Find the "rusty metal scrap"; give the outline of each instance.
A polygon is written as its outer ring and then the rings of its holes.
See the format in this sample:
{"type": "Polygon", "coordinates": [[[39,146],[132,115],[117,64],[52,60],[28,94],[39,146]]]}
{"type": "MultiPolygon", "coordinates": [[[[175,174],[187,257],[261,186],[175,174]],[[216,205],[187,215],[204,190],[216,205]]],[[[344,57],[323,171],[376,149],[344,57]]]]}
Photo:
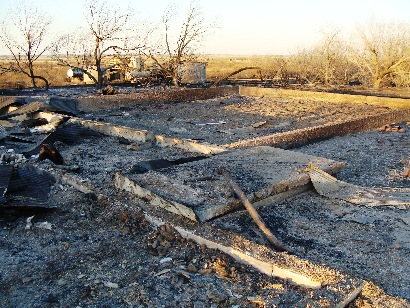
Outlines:
{"type": "Polygon", "coordinates": [[[61,165],[64,164],[64,160],[60,153],[59,152],[53,145],[47,144],[43,144],[40,149],[38,160],[41,161],[47,159],[48,159],[57,165],[61,165]]]}

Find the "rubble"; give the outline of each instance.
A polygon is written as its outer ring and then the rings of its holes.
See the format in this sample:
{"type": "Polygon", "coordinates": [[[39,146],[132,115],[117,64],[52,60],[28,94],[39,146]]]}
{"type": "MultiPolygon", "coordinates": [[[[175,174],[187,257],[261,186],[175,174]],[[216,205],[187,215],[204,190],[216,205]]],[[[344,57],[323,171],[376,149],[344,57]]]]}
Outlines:
{"type": "MultiPolygon", "coordinates": [[[[32,247],[33,254],[39,253],[43,246],[51,246],[51,261],[39,259],[41,269],[38,274],[30,271],[23,277],[24,283],[34,288],[50,279],[54,282],[49,288],[56,292],[69,288],[57,299],[70,306],[81,304],[112,305],[130,304],[158,306],[192,299],[199,303],[234,306],[258,303],[273,306],[281,305],[326,306],[344,307],[352,302],[371,301],[381,307],[407,305],[407,288],[398,281],[389,281],[368,262],[381,252],[399,262],[386,265],[386,269],[406,279],[406,220],[396,220],[395,208],[385,206],[386,214],[377,208],[361,208],[312,193],[309,175],[302,171],[312,162],[326,172],[343,174],[345,165],[343,156],[327,155],[327,148],[308,154],[309,147],[292,151],[259,145],[253,137],[259,133],[271,143],[273,130],[282,130],[279,145],[309,143],[317,145],[317,139],[331,137],[325,129],[351,133],[363,129],[376,129],[379,122],[407,116],[407,110],[401,113],[391,110],[378,117],[379,107],[369,108],[371,121],[348,119],[342,123],[333,123],[331,110],[321,118],[323,128],[311,128],[312,120],[301,111],[280,119],[249,111],[262,106],[274,106],[270,98],[232,97],[214,97],[210,100],[179,104],[165,102],[167,107],[148,111],[151,105],[139,102],[124,113],[117,113],[118,107],[126,105],[126,100],[99,115],[104,121],[94,119],[81,112],[77,116],[67,115],[64,107],[58,112],[48,110],[43,104],[23,104],[24,112],[18,108],[4,114],[3,121],[13,124],[32,119],[47,119],[48,125],[41,121],[23,137],[36,144],[28,146],[17,139],[3,138],[2,159],[5,171],[10,170],[12,174],[1,178],[2,202],[9,203],[9,187],[15,170],[21,171],[17,176],[29,179],[28,192],[36,191],[35,197],[46,206],[54,203],[64,209],[61,213],[42,217],[34,223],[24,220],[21,226],[1,220],[2,225],[19,246],[23,239],[14,236],[28,225],[31,233],[48,243],[32,247]],[[271,250],[258,229],[254,228],[240,201],[223,178],[215,171],[221,167],[226,168],[272,232],[294,255],[271,250]],[[64,161],[64,166],[56,166],[42,156],[50,146],[57,148],[64,161]],[[229,142],[212,142],[213,135],[221,126],[233,133],[229,142]],[[357,219],[346,219],[350,213],[357,218],[359,211],[370,217],[371,210],[380,217],[358,227],[357,219]],[[205,113],[203,119],[193,118],[201,113],[198,108],[224,110],[213,118],[205,113]],[[390,239],[382,218],[388,219],[394,229],[390,239]],[[306,133],[295,133],[293,124],[303,125],[306,133]],[[399,299],[391,296],[368,281],[375,282],[399,299]],[[226,115],[227,109],[236,121],[234,125],[226,115]],[[140,112],[146,114],[152,112],[152,118],[135,115],[140,112]],[[35,182],[39,174],[47,185],[35,182]],[[138,233],[144,234],[147,240],[144,245],[138,233]],[[12,147],[21,157],[7,152],[12,147]],[[168,130],[170,122],[179,130],[168,130]],[[194,109],[183,117],[183,110],[194,109]],[[370,241],[362,245],[357,243],[361,240],[370,241]]],[[[1,282],[7,291],[15,295],[26,291],[13,290],[14,276],[6,277],[1,274],[1,282]]],[[[16,136],[17,126],[4,126],[5,136],[16,136]]],[[[17,256],[3,254],[5,268],[9,268],[17,256]]],[[[55,303],[55,296],[37,298],[40,304],[55,303]]],[[[33,197],[19,196],[23,204],[32,204],[33,197]]],[[[113,95],[102,105],[106,107],[119,98],[113,95]]],[[[380,144],[385,146],[405,141],[393,139],[380,144]]],[[[334,147],[340,155],[349,153],[338,145],[334,147]]],[[[290,100],[286,108],[302,105],[290,100]]],[[[15,303],[14,295],[7,297],[6,303],[15,303]]],[[[86,106],[77,99],[75,108],[86,106]]],[[[102,99],[94,97],[83,100],[90,102],[102,99]]],[[[22,303],[34,300],[29,295],[22,303]]],[[[407,137],[406,131],[399,136],[407,137]]]]}

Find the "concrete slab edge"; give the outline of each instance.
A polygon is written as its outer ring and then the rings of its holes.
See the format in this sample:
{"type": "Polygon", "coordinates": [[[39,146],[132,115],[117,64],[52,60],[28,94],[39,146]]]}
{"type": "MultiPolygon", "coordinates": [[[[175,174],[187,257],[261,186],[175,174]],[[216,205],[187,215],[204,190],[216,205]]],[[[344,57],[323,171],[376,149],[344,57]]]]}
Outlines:
{"type": "Polygon", "coordinates": [[[122,137],[127,139],[131,141],[146,142],[150,143],[155,141],[155,137],[153,133],[149,131],[145,130],[137,130],[129,127],[123,126],[119,126],[113,125],[109,123],[93,121],[88,120],[84,120],[77,118],[71,118],[70,121],[72,122],[81,124],[85,128],[107,135],[117,137],[122,137]]]}
{"type": "MultiPolygon", "coordinates": [[[[258,271],[271,277],[276,277],[287,280],[296,285],[306,288],[313,289],[317,289],[321,288],[323,282],[314,280],[307,276],[297,272],[296,270],[282,268],[273,262],[263,261],[242,251],[215,241],[200,235],[198,235],[191,231],[180,226],[174,225],[173,226],[184,238],[192,240],[200,245],[205,245],[209,248],[221,251],[229,255],[242,264],[246,264],[251,266],[258,270],[258,271]]],[[[163,225],[165,222],[156,217],[145,214],[146,219],[153,225],[158,226],[163,225]]]]}
{"type": "Polygon", "coordinates": [[[161,135],[155,135],[156,145],[163,147],[174,147],[178,148],[192,152],[206,154],[219,154],[227,151],[226,147],[216,145],[200,143],[176,138],[168,137],[161,135]]]}
{"type": "Polygon", "coordinates": [[[300,90],[255,87],[247,86],[239,86],[239,94],[244,96],[265,97],[290,98],[295,99],[315,101],[324,101],[330,103],[352,103],[357,104],[359,103],[378,106],[401,109],[406,109],[410,108],[410,99],[383,97],[371,95],[361,95],[347,94],[323,92],[300,90]]]}
{"type": "Polygon", "coordinates": [[[240,141],[229,144],[225,144],[224,147],[229,148],[235,148],[266,145],[284,148],[290,148],[303,145],[312,142],[337,136],[341,136],[354,133],[375,129],[384,125],[387,123],[394,123],[408,120],[410,117],[410,109],[404,109],[387,112],[379,115],[369,116],[345,122],[333,124],[328,124],[306,128],[293,130],[289,131],[240,141]]]}
{"type": "Polygon", "coordinates": [[[193,153],[210,154],[218,154],[227,151],[226,148],[220,146],[209,144],[205,144],[192,141],[158,135],[154,135],[152,131],[134,129],[129,127],[113,125],[109,123],[86,120],[84,120],[77,118],[71,118],[70,121],[75,123],[79,123],[85,128],[92,130],[105,135],[116,137],[122,137],[135,142],[151,143],[161,147],[173,147],[182,149],[193,153]]]}
{"type": "Polygon", "coordinates": [[[197,221],[196,215],[193,210],[186,206],[177,202],[173,201],[168,201],[147,189],[143,188],[128,178],[124,176],[119,173],[115,173],[115,185],[118,189],[123,190],[129,192],[142,199],[148,202],[154,206],[158,206],[172,213],[180,215],[185,217],[193,221],[197,221]]]}
{"type": "Polygon", "coordinates": [[[132,106],[154,102],[157,103],[164,103],[187,102],[197,100],[211,99],[213,98],[234,95],[238,95],[240,89],[236,86],[221,86],[216,88],[184,88],[172,89],[164,91],[163,89],[157,90],[155,88],[151,91],[132,94],[125,94],[85,97],[77,99],[77,108],[78,110],[87,112],[115,107],[119,107],[132,106]]]}

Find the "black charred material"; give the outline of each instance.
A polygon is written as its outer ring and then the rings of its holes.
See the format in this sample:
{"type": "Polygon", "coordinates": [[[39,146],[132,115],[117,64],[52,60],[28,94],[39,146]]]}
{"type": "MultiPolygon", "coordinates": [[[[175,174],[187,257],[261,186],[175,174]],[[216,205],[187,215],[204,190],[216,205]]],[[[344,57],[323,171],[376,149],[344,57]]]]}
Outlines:
{"type": "Polygon", "coordinates": [[[20,176],[19,171],[19,166],[14,166],[12,172],[11,178],[9,184],[7,188],[7,193],[9,194],[13,194],[17,192],[25,190],[27,186],[27,179],[23,177],[20,176]]]}
{"type": "Polygon", "coordinates": [[[22,153],[27,157],[38,154],[43,144],[53,144],[58,141],[68,144],[73,144],[78,140],[80,136],[83,131],[83,127],[79,124],[73,123],[65,123],[57,127],[56,131],[51,133],[37,145],[34,147],[22,153]]]}
{"type": "Polygon", "coordinates": [[[48,123],[47,119],[43,118],[38,118],[34,119],[29,119],[21,121],[20,126],[20,127],[25,128],[30,128],[43,125],[48,124],[48,123]]]}
{"type": "Polygon", "coordinates": [[[7,206],[41,207],[50,208],[51,206],[47,204],[49,194],[51,185],[56,181],[49,176],[37,172],[33,166],[29,165],[20,165],[18,166],[13,166],[13,171],[8,186],[7,191],[5,195],[7,206]]]}
{"type": "Polygon", "coordinates": [[[8,140],[14,142],[29,143],[34,144],[32,143],[37,143],[30,139],[26,138],[25,137],[26,134],[11,134],[5,138],[8,140]]]}
{"type": "Polygon", "coordinates": [[[168,160],[162,159],[139,162],[131,168],[130,173],[136,174],[140,174],[153,170],[168,168],[174,166],[191,162],[198,161],[209,157],[207,156],[198,156],[194,157],[184,157],[179,159],[173,160],[168,160]]]}
{"type": "Polygon", "coordinates": [[[40,149],[38,160],[41,161],[47,159],[48,159],[57,165],[63,165],[64,163],[63,157],[61,155],[58,151],[53,145],[47,144],[43,144],[40,149]]]}
{"type": "Polygon", "coordinates": [[[78,141],[79,138],[83,130],[83,126],[79,124],[75,123],[71,123],[69,122],[67,123],[63,123],[65,124],[59,126],[53,134],[56,141],[60,141],[65,143],[68,144],[73,144],[78,141]]]}
{"type": "Polygon", "coordinates": [[[120,144],[129,145],[132,143],[127,139],[123,137],[120,137],[118,140],[118,141],[120,144]]]}
{"type": "Polygon", "coordinates": [[[77,99],[69,98],[52,97],[51,99],[50,97],[49,105],[60,110],[59,114],[60,113],[71,115],[77,115],[79,112],[77,108],[77,99]]]}

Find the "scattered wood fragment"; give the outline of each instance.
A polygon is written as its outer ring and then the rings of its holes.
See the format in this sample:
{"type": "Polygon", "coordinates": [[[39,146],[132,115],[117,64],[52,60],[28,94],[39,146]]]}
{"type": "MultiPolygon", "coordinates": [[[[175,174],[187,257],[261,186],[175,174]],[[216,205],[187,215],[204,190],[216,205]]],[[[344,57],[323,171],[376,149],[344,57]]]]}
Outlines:
{"type": "Polygon", "coordinates": [[[223,175],[229,184],[236,194],[241,200],[244,205],[254,221],[275,249],[279,251],[288,251],[272,233],[267,227],[245,194],[241,189],[234,181],[227,171],[223,168],[218,169],[218,174],[223,175]]]}
{"type": "Polygon", "coordinates": [[[410,177],[410,168],[405,168],[403,172],[400,174],[405,177],[410,177]]]}
{"type": "Polygon", "coordinates": [[[265,303],[262,297],[260,296],[248,296],[247,299],[249,302],[257,305],[263,307],[265,307],[265,303]]]}
{"type": "Polygon", "coordinates": [[[362,284],[352,292],[340,303],[335,306],[337,308],[344,308],[348,306],[351,303],[358,297],[361,292],[363,288],[363,284],[362,284]]]}
{"type": "Polygon", "coordinates": [[[153,205],[158,206],[167,210],[171,212],[185,217],[193,221],[198,221],[195,212],[190,208],[180,203],[173,201],[169,201],[155,194],[149,190],[140,186],[125,176],[119,173],[115,173],[115,186],[120,189],[130,192],[136,195],[140,198],[148,202],[153,205]]]}
{"type": "Polygon", "coordinates": [[[338,180],[329,174],[313,165],[311,164],[304,169],[309,175],[314,187],[319,194],[323,196],[335,199],[340,199],[355,204],[369,206],[410,206],[410,189],[402,188],[398,189],[388,188],[372,188],[362,187],[338,180]]]}
{"type": "Polygon", "coordinates": [[[405,133],[406,131],[403,127],[395,123],[390,123],[392,124],[381,126],[378,130],[381,132],[394,132],[405,133]]]}

